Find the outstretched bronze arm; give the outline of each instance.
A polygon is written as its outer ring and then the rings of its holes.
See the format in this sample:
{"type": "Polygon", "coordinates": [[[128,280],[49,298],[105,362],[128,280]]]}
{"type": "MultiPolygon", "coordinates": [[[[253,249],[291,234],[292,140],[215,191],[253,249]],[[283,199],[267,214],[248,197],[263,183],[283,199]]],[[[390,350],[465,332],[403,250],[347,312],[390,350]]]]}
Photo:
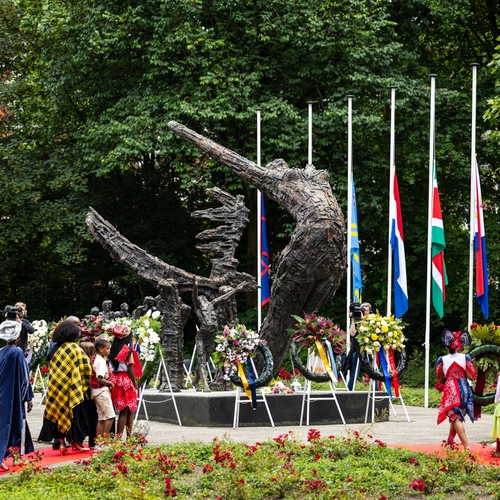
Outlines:
{"type": "Polygon", "coordinates": [[[216,160],[232,169],[241,179],[260,189],[265,189],[265,178],[266,169],[258,166],[253,162],[229,149],[216,143],[211,140],[206,138],[183,125],[175,121],[171,121],[167,124],[175,133],[198,147],[207,153],[216,160]]]}

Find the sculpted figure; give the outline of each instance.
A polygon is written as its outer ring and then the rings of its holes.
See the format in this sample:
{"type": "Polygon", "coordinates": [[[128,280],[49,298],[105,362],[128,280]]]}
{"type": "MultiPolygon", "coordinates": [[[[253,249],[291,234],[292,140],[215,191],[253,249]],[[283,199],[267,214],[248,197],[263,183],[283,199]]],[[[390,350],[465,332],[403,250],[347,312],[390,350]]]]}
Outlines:
{"type": "Polygon", "coordinates": [[[247,183],[256,187],[287,210],[296,219],[296,226],[289,243],[281,253],[279,260],[274,269],[269,310],[261,329],[261,337],[267,340],[277,370],[288,351],[290,339],[287,329],[293,326],[292,314],[300,315],[304,312],[311,313],[330,301],[345,273],[346,267],[346,257],[344,217],[333,194],[329,181],[329,174],[323,170],[318,170],[312,165],[307,165],[305,169],[289,168],[284,160],[278,158],[263,168],[232,151],[198,134],[177,122],[171,121],[168,125],[173,131],[228,167],[247,183]]]}
{"type": "MultiPolygon", "coordinates": [[[[255,279],[250,275],[237,271],[238,260],[233,255],[248,221],[249,210],[244,206],[242,195],[235,197],[217,188],[208,190],[223,206],[194,212],[192,217],[208,219],[219,224],[216,228],[209,228],[197,235],[197,239],[204,241],[196,247],[206,254],[213,255],[210,277],[201,277],[170,265],[151,255],[130,242],[96,212],[91,208],[86,218],[87,225],[97,241],[110,252],[111,256],[153,284],[160,291],[158,306],[162,313],[162,325],[161,334],[164,357],[168,367],[170,380],[174,389],[181,389],[183,385],[183,328],[191,309],[181,301],[180,295],[187,292],[194,294],[196,314],[200,322],[200,329],[197,340],[200,373],[204,390],[209,390],[206,378],[206,362],[213,351],[214,337],[217,332],[236,318],[236,308],[235,293],[254,290],[256,286],[255,279]]],[[[217,373],[209,388],[223,391],[226,387],[221,373],[217,373]]],[[[154,307],[154,298],[150,296],[149,302],[134,311],[134,317],[139,317],[154,307]]]]}
{"type": "Polygon", "coordinates": [[[111,309],[112,309],[112,301],[110,300],[104,300],[102,304],[102,310],[99,314],[106,319],[110,320],[114,318],[114,314],[111,309]]]}
{"type": "Polygon", "coordinates": [[[132,316],[134,319],[138,319],[143,316],[150,310],[153,312],[157,310],[156,306],[155,305],[155,298],[151,296],[146,296],[144,299],[143,304],[139,306],[133,311],[132,316]]]}

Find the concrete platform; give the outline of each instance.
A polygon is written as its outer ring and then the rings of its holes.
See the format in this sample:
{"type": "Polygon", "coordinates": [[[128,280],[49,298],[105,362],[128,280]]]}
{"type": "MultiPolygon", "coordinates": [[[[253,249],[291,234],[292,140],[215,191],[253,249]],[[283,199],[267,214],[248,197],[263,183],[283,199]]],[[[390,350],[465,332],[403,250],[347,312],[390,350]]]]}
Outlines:
{"type": "MultiPolygon", "coordinates": [[[[192,390],[186,390],[174,394],[176,404],[182,426],[233,427],[236,396],[236,391],[203,393],[192,390]]],[[[266,398],[275,426],[292,426],[300,424],[301,411],[304,397],[303,392],[293,394],[266,394],[266,398]]],[[[331,392],[325,391],[311,391],[310,414],[309,425],[342,424],[342,420],[331,392]]],[[[144,395],[147,417],[151,420],[175,424],[179,422],[170,393],[162,393],[150,388],[144,395]]],[[[364,423],[369,393],[360,391],[353,392],[337,391],[335,394],[346,423],[364,423]]],[[[240,405],[239,426],[270,426],[270,419],[264,403],[259,401],[256,410],[253,410],[245,393],[241,390],[240,405]]],[[[389,420],[389,401],[385,392],[376,392],[375,412],[379,421],[389,420]]],[[[139,418],[146,418],[145,408],[141,405],[139,418]]],[[[307,404],[304,404],[303,424],[306,424],[307,404]]],[[[371,405],[368,420],[371,421],[371,405]]]]}

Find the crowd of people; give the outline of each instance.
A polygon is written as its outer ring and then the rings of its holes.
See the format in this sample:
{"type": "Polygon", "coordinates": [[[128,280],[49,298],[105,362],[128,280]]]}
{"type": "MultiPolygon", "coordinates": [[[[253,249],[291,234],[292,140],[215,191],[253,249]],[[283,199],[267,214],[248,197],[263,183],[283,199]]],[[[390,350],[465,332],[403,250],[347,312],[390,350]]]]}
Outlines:
{"type": "MultiPolygon", "coordinates": [[[[112,431],[121,436],[130,436],[137,405],[137,380],[142,370],[139,359],[133,345],[132,329],[124,325],[114,333],[114,339],[111,344],[106,337],[97,337],[94,342],[80,342],[80,320],[75,316],[69,316],[58,324],[52,333],[47,356],[49,375],[45,398],[45,407],[42,427],[38,440],[53,443],[53,447],[59,450],[61,455],[67,455],[69,450],[84,451],[84,440],[88,437],[89,448],[100,450],[95,443],[95,438],[112,431]],[[115,430],[115,408],[118,414],[115,430]]],[[[28,334],[34,331],[26,316],[26,304],[19,303],[5,308],[4,320],[0,325],[0,340],[5,344],[0,350],[0,405],[0,447],[1,469],[9,470],[3,460],[16,449],[16,456],[32,452],[34,447],[26,420],[27,413],[31,411],[33,395],[28,364],[25,356],[28,348],[28,334]]]]}

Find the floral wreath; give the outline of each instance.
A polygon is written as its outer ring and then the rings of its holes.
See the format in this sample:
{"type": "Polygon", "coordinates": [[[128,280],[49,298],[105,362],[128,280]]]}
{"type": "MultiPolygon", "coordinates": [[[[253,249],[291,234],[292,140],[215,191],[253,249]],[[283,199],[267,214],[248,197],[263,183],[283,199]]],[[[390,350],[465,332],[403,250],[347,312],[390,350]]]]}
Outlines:
{"type": "Polygon", "coordinates": [[[391,381],[394,385],[395,395],[399,398],[399,384],[398,377],[403,371],[406,365],[405,337],[403,331],[406,325],[401,319],[390,316],[382,316],[378,311],[361,319],[358,323],[358,333],[356,337],[360,345],[360,360],[365,371],[372,380],[385,381],[388,393],[392,398],[391,381]],[[396,365],[395,352],[399,353],[398,363],[396,365]]]}
{"type": "Polygon", "coordinates": [[[238,371],[238,364],[243,364],[247,362],[248,358],[254,358],[256,349],[258,345],[267,344],[264,340],[260,339],[257,333],[248,329],[244,325],[238,324],[231,327],[226,325],[221,333],[215,337],[216,348],[213,354],[213,359],[219,368],[224,368],[224,380],[230,380],[238,371]]]}
{"type": "Polygon", "coordinates": [[[311,348],[317,353],[318,349],[316,341],[322,342],[323,347],[327,347],[327,342],[331,345],[332,349],[335,354],[342,354],[344,345],[344,340],[345,332],[337,328],[335,323],[330,319],[314,314],[304,314],[304,318],[299,316],[291,315],[296,321],[293,329],[286,330],[292,335],[292,342],[301,343],[301,347],[311,348]]]}
{"type": "Polygon", "coordinates": [[[392,349],[401,352],[405,347],[406,338],[403,333],[405,325],[402,320],[394,317],[394,315],[390,316],[383,316],[378,312],[370,314],[359,321],[358,332],[357,339],[360,345],[360,351],[370,354],[378,353],[382,347],[385,351],[392,349]]]}
{"type": "Polygon", "coordinates": [[[338,373],[337,364],[340,358],[334,354],[339,355],[343,352],[345,332],[339,329],[333,320],[314,314],[308,314],[304,313],[304,318],[298,316],[292,315],[296,322],[293,329],[286,330],[292,335],[291,353],[293,361],[298,369],[306,379],[319,382],[323,382],[330,381],[336,384],[338,381],[338,373]],[[326,373],[317,373],[310,370],[302,361],[298,351],[305,347],[312,350],[314,354],[320,357],[325,368],[326,373]]]}

